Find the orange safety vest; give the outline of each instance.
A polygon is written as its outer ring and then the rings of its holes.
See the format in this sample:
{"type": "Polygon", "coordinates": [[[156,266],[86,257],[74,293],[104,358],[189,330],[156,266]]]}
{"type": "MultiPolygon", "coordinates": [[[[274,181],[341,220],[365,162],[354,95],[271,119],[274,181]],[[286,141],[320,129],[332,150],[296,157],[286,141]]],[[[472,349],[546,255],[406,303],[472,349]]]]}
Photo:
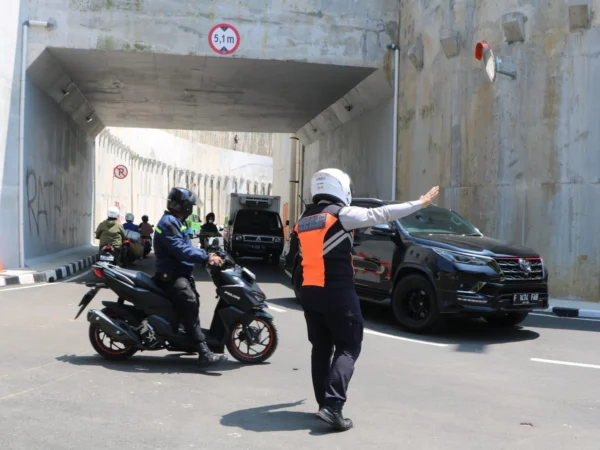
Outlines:
{"type": "Polygon", "coordinates": [[[295,226],[294,230],[298,236],[299,243],[302,260],[303,286],[310,286],[340,288],[354,288],[354,270],[352,262],[353,231],[348,231],[343,228],[339,220],[338,215],[342,207],[331,203],[321,203],[316,205],[310,205],[295,226]]]}

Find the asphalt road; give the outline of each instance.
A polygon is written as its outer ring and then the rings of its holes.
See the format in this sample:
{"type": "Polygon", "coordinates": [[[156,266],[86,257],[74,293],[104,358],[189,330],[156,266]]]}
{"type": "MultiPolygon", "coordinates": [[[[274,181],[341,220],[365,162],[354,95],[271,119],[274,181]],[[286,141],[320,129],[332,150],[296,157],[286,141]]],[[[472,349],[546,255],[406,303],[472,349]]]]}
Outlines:
{"type": "MultiPolygon", "coordinates": [[[[75,322],[76,305],[87,290],[83,283],[92,279],[90,274],[64,282],[0,290],[0,449],[306,449],[507,449],[597,449],[600,445],[600,353],[598,349],[600,322],[531,315],[520,329],[496,330],[477,320],[452,323],[437,336],[421,337],[402,332],[394,324],[387,309],[364,305],[367,328],[363,351],[356,368],[345,413],[354,420],[355,428],[347,433],[331,433],[313,416],[316,411],[310,380],[309,350],[303,317],[293,298],[286,275],[259,262],[246,262],[269,297],[280,334],[280,346],[268,364],[246,367],[232,360],[209,371],[199,372],[194,357],[180,357],[163,353],[137,355],[125,363],[110,363],[97,356],[88,341],[85,313],[75,322]]],[[[202,268],[198,272],[203,324],[208,324],[215,303],[214,290],[202,268]]],[[[89,307],[99,307],[101,300],[113,297],[104,290],[89,307]]],[[[152,259],[137,265],[151,273],[152,259]]]]}

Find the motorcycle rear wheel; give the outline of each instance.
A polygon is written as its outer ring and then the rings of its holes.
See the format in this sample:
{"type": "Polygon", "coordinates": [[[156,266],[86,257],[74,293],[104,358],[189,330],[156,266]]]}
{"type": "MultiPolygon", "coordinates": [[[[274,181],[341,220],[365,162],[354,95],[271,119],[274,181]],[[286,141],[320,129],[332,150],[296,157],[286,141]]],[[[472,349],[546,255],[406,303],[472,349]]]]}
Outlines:
{"type": "MultiPolygon", "coordinates": [[[[121,343],[113,341],[101,328],[97,323],[91,323],[89,329],[89,339],[92,346],[97,353],[106,359],[112,361],[120,361],[125,360],[134,355],[138,351],[133,347],[121,343]]],[[[102,312],[112,318],[119,318],[113,312],[103,308],[102,312]]]]}
{"type": "Polygon", "coordinates": [[[240,321],[233,326],[228,340],[226,345],[228,351],[234,359],[245,364],[259,364],[265,362],[272,356],[276,349],[278,344],[278,332],[272,320],[256,317],[245,330],[240,321]],[[250,333],[252,338],[256,341],[251,345],[247,345],[248,333],[250,333]]]}

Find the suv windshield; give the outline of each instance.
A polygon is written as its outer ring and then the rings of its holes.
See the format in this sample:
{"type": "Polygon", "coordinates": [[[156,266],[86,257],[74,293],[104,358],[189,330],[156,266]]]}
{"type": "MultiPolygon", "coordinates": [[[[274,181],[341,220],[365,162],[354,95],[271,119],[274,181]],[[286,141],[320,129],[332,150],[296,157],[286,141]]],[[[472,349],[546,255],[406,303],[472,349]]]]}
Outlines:
{"type": "Polygon", "coordinates": [[[239,234],[258,234],[269,235],[271,234],[280,235],[283,229],[281,220],[277,212],[249,210],[242,210],[237,213],[234,224],[234,233],[239,234]]]}
{"type": "Polygon", "coordinates": [[[431,205],[399,220],[402,226],[408,233],[441,234],[472,235],[480,235],[476,228],[465,219],[456,213],[447,209],[431,205]]]}

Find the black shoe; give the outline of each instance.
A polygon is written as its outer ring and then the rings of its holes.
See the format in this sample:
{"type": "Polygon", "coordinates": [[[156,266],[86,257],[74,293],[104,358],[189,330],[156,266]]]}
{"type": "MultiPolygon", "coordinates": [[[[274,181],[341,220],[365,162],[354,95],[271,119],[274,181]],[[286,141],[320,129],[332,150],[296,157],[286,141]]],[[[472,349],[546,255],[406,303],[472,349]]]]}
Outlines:
{"type": "Polygon", "coordinates": [[[317,416],[320,420],[324,421],[336,430],[341,431],[347,431],[353,427],[353,423],[351,419],[343,417],[341,410],[335,410],[327,406],[324,406],[318,411],[317,416]]]}
{"type": "Polygon", "coordinates": [[[210,351],[210,350],[205,342],[202,342],[199,346],[199,355],[198,364],[202,366],[212,365],[217,363],[226,361],[229,358],[224,354],[216,354],[210,351]]]}

